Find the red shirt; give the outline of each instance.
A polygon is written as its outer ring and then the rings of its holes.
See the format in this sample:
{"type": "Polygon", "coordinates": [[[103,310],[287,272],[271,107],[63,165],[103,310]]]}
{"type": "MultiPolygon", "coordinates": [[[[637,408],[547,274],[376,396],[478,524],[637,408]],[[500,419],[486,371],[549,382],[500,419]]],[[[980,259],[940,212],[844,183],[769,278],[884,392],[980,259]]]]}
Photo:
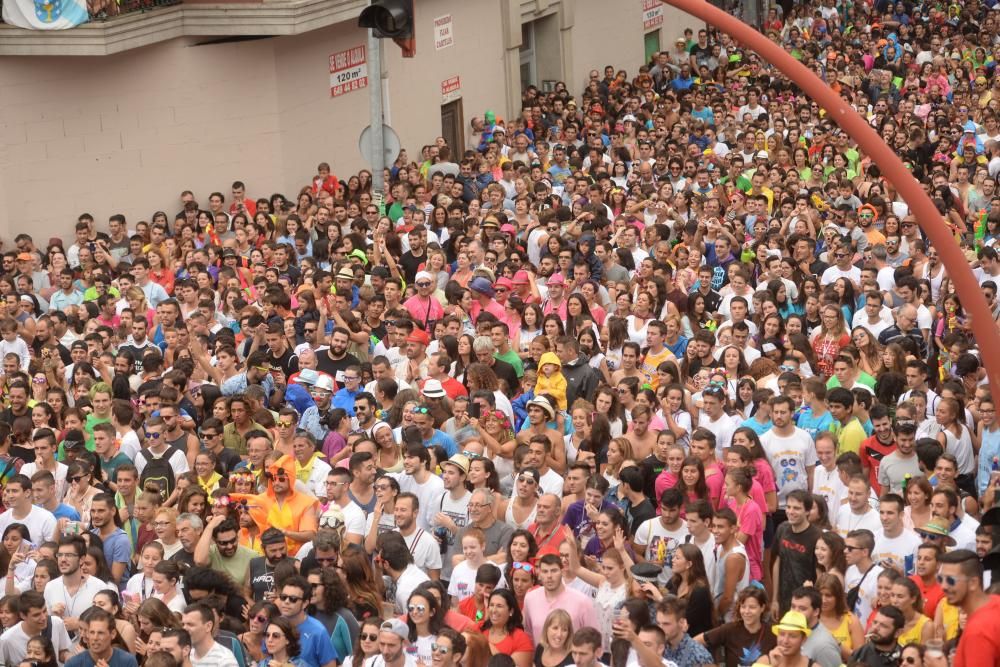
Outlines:
{"type": "Polygon", "coordinates": [[[1000,665],[1000,596],[993,595],[988,602],[969,616],[960,640],[952,667],[966,667],[992,665],[1000,665]]]}
{"type": "Polygon", "coordinates": [[[910,575],[910,579],[915,582],[920,591],[923,602],[923,613],[930,618],[934,618],[937,605],[943,597],[943,591],[940,585],[934,580],[932,586],[926,586],[918,574],[910,575]]]}
{"type": "Polygon", "coordinates": [[[472,621],[478,623],[482,621],[485,616],[485,610],[478,609],[476,595],[470,595],[459,602],[458,607],[458,612],[472,621]]]}
{"type": "MultiPolygon", "coordinates": [[[[245,197],[243,200],[243,204],[245,205],[246,213],[251,220],[251,222],[256,213],[256,203],[254,200],[245,197]]],[[[230,206],[229,210],[230,216],[240,212],[237,201],[233,201],[230,206]]]]}
{"type": "Polygon", "coordinates": [[[875,490],[876,494],[880,496],[882,492],[878,479],[878,471],[881,460],[896,450],[895,441],[887,445],[880,442],[875,434],[862,441],[859,453],[863,467],[867,469],[871,486],[875,490]]]}
{"type": "MultiPolygon", "coordinates": [[[[526,652],[531,654],[534,650],[534,645],[530,636],[523,629],[516,628],[502,640],[491,647],[498,654],[503,654],[512,656],[517,653],[526,652]]],[[[483,634],[489,639],[489,630],[483,630],[483,634]]]]}
{"type": "Polygon", "coordinates": [[[534,536],[538,545],[538,550],[535,558],[536,560],[547,554],[559,555],[559,546],[567,537],[568,528],[565,524],[559,523],[557,528],[553,532],[543,534],[539,532],[539,527],[537,523],[532,523],[527,530],[534,536]]]}

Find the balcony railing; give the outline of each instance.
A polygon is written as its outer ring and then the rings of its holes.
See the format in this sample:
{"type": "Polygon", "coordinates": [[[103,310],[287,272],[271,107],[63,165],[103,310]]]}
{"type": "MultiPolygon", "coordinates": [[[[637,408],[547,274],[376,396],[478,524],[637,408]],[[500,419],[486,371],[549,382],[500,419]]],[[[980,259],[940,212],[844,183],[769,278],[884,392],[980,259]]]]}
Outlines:
{"type": "Polygon", "coordinates": [[[166,7],[181,4],[182,0],[89,0],[88,5],[91,21],[105,21],[116,16],[145,12],[161,7],[166,7]]]}
{"type": "Polygon", "coordinates": [[[0,56],[106,56],[181,37],[225,37],[298,35],[343,22],[355,22],[361,10],[368,5],[368,0],[87,0],[91,21],[71,29],[55,31],[22,29],[0,23],[0,56]]]}

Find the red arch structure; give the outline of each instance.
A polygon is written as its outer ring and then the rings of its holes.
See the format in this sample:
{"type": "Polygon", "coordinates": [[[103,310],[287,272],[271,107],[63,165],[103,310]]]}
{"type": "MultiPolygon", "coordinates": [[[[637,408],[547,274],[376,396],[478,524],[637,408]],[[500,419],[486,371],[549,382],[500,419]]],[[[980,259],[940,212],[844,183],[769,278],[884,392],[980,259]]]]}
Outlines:
{"type": "Polygon", "coordinates": [[[931,200],[895,153],[887,146],[868,123],[819,77],[781,48],[752,27],[703,0],[661,0],[665,3],[701,19],[747,46],[776,67],[826,110],[830,118],[839,125],[878,166],[885,177],[895,186],[931,243],[935,246],[963,305],[973,319],[974,331],[994,396],[1000,396],[1000,333],[980,287],[964,255],[931,200]]]}

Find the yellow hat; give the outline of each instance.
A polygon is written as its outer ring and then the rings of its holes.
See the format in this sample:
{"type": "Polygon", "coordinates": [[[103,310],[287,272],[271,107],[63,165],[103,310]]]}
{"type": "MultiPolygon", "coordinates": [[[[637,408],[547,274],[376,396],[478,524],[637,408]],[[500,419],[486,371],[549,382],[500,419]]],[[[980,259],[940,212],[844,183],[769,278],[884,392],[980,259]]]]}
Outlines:
{"type": "Polygon", "coordinates": [[[795,611],[788,611],[782,618],[780,622],[772,627],[772,631],[776,636],[782,631],[790,631],[803,633],[804,637],[808,637],[812,632],[808,625],[805,616],[801,612],[795,611]]]}

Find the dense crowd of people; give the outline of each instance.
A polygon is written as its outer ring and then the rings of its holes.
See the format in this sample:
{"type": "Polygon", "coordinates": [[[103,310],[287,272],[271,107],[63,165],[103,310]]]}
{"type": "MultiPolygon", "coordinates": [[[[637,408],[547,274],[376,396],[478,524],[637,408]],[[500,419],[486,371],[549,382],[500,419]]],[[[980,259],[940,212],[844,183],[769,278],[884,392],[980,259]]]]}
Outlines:
{"type": "MultiPolygon", "coordinates": [[[[2,500],[0,663],[7,667],[333,667],[632,666],[935,667],[1000,664],[1000,600],[991,584],[1000,559],[1000,424],[975,335],[997,323],[974,321],[896,189],[823,111],[767,64],[726,36],[704,29],[686,33],[636,72],[594,69],[580,94],[527,87],[518,118],[474,117],[464,147],[438,139],[386,168],[384,201],[367,170],[339,179],[325,162],[290,196],[255,197],[267,184],[233,182],[230,193],[184,191],[177,213],[130,221],[120,214],[79,215],[72,237],[40,244],[23,232],[3,255],[0,282],[0,477],[2,500]]],[[[988,6],[823,2],[772,7],[761,29],[838,90],[898,153],[938,207],[959,244],[996,315],[999,268],[1000,22],[988,6]]]]}

